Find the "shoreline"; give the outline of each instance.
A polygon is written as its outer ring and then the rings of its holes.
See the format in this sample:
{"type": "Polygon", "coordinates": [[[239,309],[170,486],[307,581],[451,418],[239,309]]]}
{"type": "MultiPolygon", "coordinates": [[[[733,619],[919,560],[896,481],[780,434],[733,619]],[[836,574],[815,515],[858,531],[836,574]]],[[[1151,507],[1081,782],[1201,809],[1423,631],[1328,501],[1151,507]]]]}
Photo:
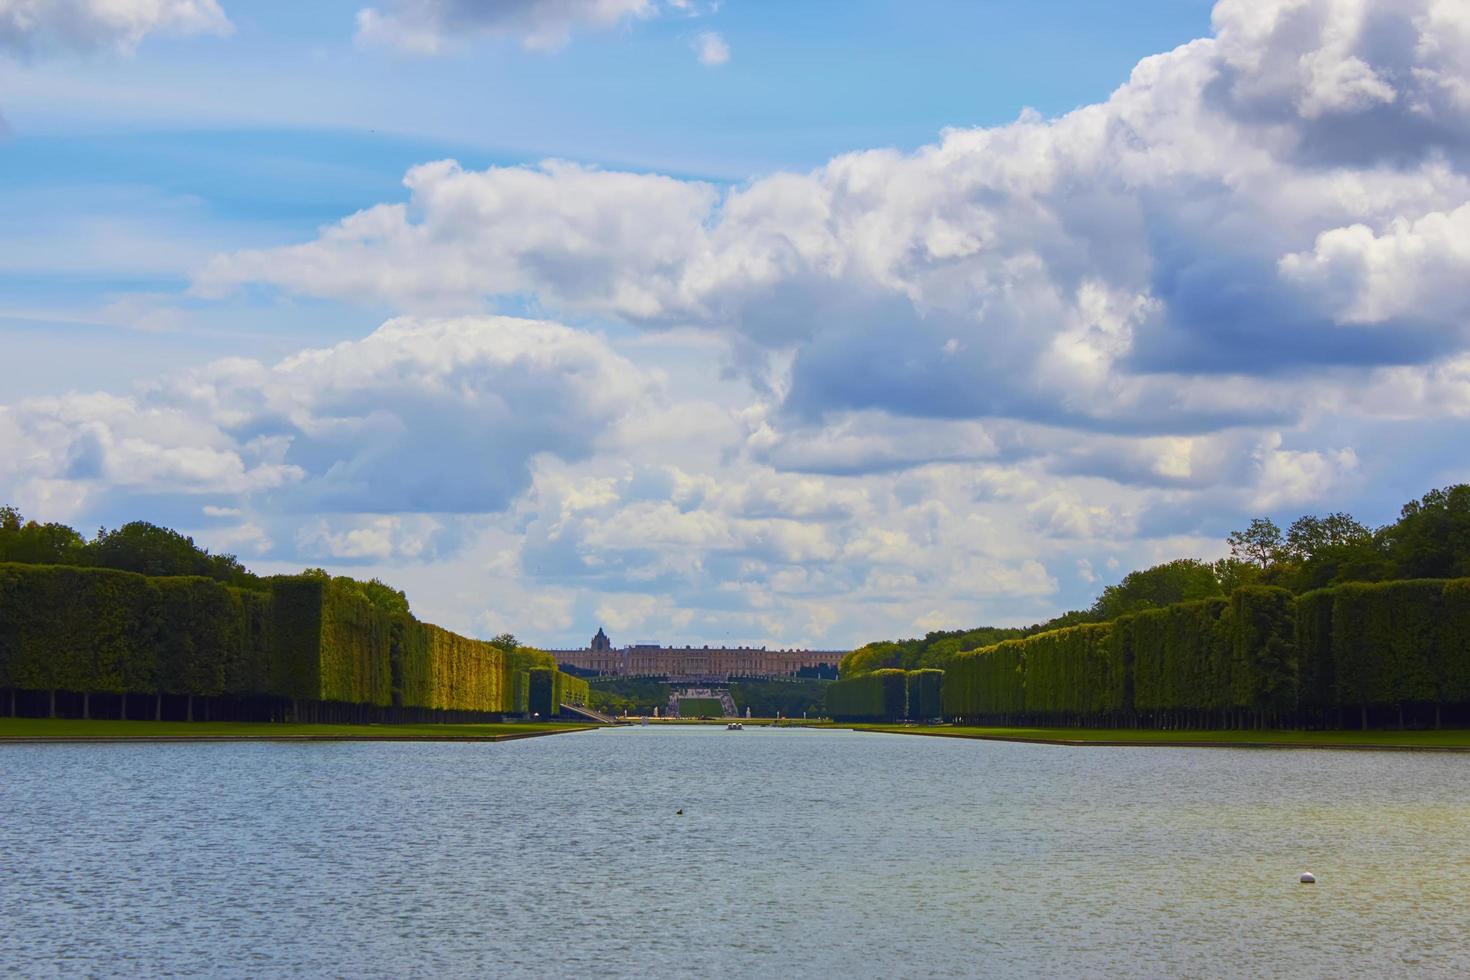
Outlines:
{"type": "Polygon", "coordinates": [[[304,743],[339,742],[475,742],[498,743],[530,738],[595,731],[604,725],[538,725],[526,724],[443,726],[413,725],[395,732],[392,726],[381,726],[323,725],[323,731],[302,731],[317,726],[264,723],[223,723],[217,726],[201,723],[215,730],[191,732],[177,730],[128,732],[117,730],[117,726],[137,724],[140,728],[162,725],[185,727],[188,722],[138,722],[31,719],[0,719],[0,746],[35,744],[102,744],[111,743],[150,744],[262,742],[304,743]],[[53,724],[65,726],[68,731],[46,732],[43,727],[53,724]],[[20,727],[6,722],[25,721],[20,727]],[[105,730],[85,731],[107,725],[105,730]]]}
{"type": "MultiPolygon", "coordinates": [[[[1470,753],[1470,731],[1430,732],[1422,733],[1424,737],[1459,738],[1460,742],[1436,743],[1411,740],[1367,741],[1345,736],[1360,736],[1361,732],[1302,732],[1286,738],[1230,737],[1237,733],[1189,733],[1193,736],[1203,735],[1220,737],[1174,737],[1165,732],[1151,733],[1146,730],[1130,730],[1131,738],[1110,737],[1113,730],[1099,730],[1096,738],[1072,729],[1057,729],[1055,734],[1045,734],[1045,729],[1018,729],[1014,732],[994,729],[970,729],[938,726],[918,727],[875,725],[847,725],[856,732],[909,735],[1069,747],[1182,748],[1285,750],[1295,749],[1407,752],[1470,753]]],[[[1371,733],[1381,738],[1383,733],[1371,733]]]]}

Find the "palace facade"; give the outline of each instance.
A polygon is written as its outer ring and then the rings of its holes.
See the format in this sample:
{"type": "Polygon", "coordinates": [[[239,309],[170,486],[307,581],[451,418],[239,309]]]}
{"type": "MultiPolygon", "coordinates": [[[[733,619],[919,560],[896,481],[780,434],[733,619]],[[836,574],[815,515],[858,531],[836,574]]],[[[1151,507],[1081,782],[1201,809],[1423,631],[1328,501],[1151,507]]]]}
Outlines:
{"type": "Polygon", "coordinates": [[[638,677],[664,677],[673,680],[727,680],[733,678],[770,678],[795,676],[800,670],[827,667],[835,670],[848,651],[829,651],[755,648],[667,647],[651,644],[640,644],[614,649],[604,631],[600,627],[588,648],[576,650],[550,650],[560,666],[604,675],[638,677]]]}

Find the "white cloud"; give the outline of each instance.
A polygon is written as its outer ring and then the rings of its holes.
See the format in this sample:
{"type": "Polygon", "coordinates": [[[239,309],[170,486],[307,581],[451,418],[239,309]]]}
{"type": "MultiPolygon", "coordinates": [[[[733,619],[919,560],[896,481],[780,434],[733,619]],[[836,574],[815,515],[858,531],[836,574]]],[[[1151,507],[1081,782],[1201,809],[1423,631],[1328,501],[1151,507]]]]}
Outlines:
{"type": "Polygon", "coordinates": [[[352,215],[307,244],[218,256],[199,274],[198,289],[214,292],[257,281],[304,294],[385,303],[409,310],[477,309],[495,297],[531,295],[548,310],[617,317],[647,327],[694,327],[738,339],[738,365],[758,383],[784,394],[779,411],[807,422],[867,411],[917,418],[1026,420],[1070,427],[1176,435],[1244,424],[1280,424],[1260,406],[1290,400],[1289,390],[1269,391],[1285,365],[1307,373],[1402,362],[1402,349],[1361,329],[1408,310],[1414,315],[1421,361],[1444,355],[1467,342],[1459,308],[1423,298],[1462,269],[1453,239],[1470,195],[1470,106],[1459,96],[1467,71],[1464,16],[1438,0],[1223,0],[1214,11],[1215,36],[1142,61],[1109,100],[1047,121],[1030,112],[1005,127],[947,131],[939,142],[907,154],[884,149],[846,154],[807,174],[774,174],[722,193],[704,183],[560,164],[467,171],[447,160],[409,171],[407,204],[386,204],[352,215]],[[1266,398],[1241,399],[1242,379],[1259,376],[1266,398]],[[1381,267],[1385,286],[1359,282],[1381,267]]]}
{"type": "Polygon", "coordinates": [[[373,8],[364,8],[357,13],[358,42],[387,44],[415,54],[438,54],[458,41],[477,36],[516,38],[526,49],[549,52],[565,45],[575,29],[607,29],[628,21],[656,16],[666,6],[682,12],[688,5],[681,3],[663,4],[655,0],[397,0],[384,11],[373,8]]]}
{"type": "Polygon", "coordinates": [[[299,528],[295,536],[298,553],[311,558],[357,561],[362,560],[424,560],[434,557],[437,551],[437,541],[446,527],[444,523],[426,515],[353,515],[317,519],[299,528]]]}
{"type": "MultiPolygon", "coordinates": [[[[82,493],[124,489],[137,493],[271,495],[279,508],[333,512],[491,512],[504,509],[529,481],[529,461],[545,452],[573,459],[589,456],[598,440],[654,387],[639,371],[594,336],[552,323],[496,317],[443,320],[401,319],[390,321],[364,340],[299,353],[270,367],[250,360],[226,360],[155,383],[128,397],[85,393],[25,401],[0,409],[0,446],[14,463],[3,476],[10,488],[47,481],[70,480],[82,493]]],[[[326,553],[359,558],[379,553],[369,534],[324,527],[309,534],[308,543],[326,553]]]]}
{"type": "MultiPolygon", "coordinates": [[[[226,361],[121,397],[83,394],[0,409],[0,492],[56,514],[83,513],[102,496],[208,499],[225,540],[271,540],[277,558],[341,563],[407,587],[420,613],[461,629],[512,631],[539,642],[584,642],[597,616],[628,640],[848,643],[915,629],[1040,620],[1132,568],[1184,555],[1218,556],[1224,531],[1261,510],[1335,508],[1376,479],[1398,493],[1405,462],[1461,446],[1470,398],[1464,291],[1470,198],[1470,15],[1448,0],[1227,0],[1215,8],[1215,36],[1145,60],[1107,101],[1049,121],[1029,112],[1005,127],[948,131],[930,147],[847,153],[806,174],[776,173],[736,187],[558,163],[469,171],[447,160],[409,170],[406,201],[369,207],[296,246],[217,255],[197,275],[205,294],[252,284],[412,311],[363,340],[266,364],[226,361]],[[549,323],[479,315],[507,296],[519,306],[644,327],[599,335],[549,323]]],[[[641,17],[633,7],[489,5],[427,4],[387,7],[397,43],[436,49],[447,35],[500,34],[545,48],[578,30],[641,17]]]]}
{"type": "Polygon", "coordinates": [[[1470,201],[1452,211],[1431,213],[1412,219],[1396,217],[1379,234],[1363,223],[1319,233],[1312,250],[1283,256],[1280,266],[1283,276],[1315,289],[1330,303],[1339,322],[1354,324],[1381,324],[1404,318],[1464,323],[1470,312],[1470,298],[1463,286],[1470,277],[1470,201]]]}
{"type": "Polygon", "coordinates": [[[718,67],[729,62],[731,55],[730,47],[721,34],[713,31],[699,33],[693,42],[696,56],[700,63],[709,67],[718,67]]]}
{"type": "Polygon", "coordinates": [[[147,35],[156,33],[184,35],[207,34],[222,35],[230,33],[233,27],[216,0],[0,0],[0,49],[23,54],[51,48],[65,48],[82,51],[104,48],[131,50],[147,35]]]}

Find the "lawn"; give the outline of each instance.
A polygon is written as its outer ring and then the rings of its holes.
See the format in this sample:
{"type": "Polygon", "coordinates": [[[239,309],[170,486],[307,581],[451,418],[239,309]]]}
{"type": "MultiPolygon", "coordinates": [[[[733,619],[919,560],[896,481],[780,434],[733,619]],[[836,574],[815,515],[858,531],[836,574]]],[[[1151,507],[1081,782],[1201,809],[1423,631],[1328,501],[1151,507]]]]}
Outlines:
{"type": "Polygon", "coordinates": [[[697,718],[704,716],[719,718],[724,715],[724,710],[719,699],[699,698],[680,698],[679,703],[679,712],[681,717],[690,718],[697,718]]]}
{"type": "Polygon", "coordinates": [[[598,726],[577,723],[515,723],[448,725],[418,724],[388,725],[349,725],[227,722],[181,722],[0,718],[0,741],[19,739],[266,739],[289,740],[368,740],[493,741],[589,730],[598,726]]]}

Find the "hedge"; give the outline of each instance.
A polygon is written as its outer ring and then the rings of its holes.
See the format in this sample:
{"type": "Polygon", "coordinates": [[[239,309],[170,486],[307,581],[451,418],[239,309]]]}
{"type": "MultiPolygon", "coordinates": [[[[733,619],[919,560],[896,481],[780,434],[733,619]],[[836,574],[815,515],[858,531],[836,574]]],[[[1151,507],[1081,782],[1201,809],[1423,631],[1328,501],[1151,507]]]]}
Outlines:
{"type": "Polygon", "coordinates": [[[1360,708],[1365,724],[1369,709],[1423,705],[1470,707],[1470,580],[1416,580],[1381,583],[1353,583],[1296,596],[1278,587],[1246,587],[1225,598],[1185,603],[1123,616],[1113,621],[1047,632],[978,649],[955,657],[943,681],[944,711],[948,717],[1009,723],[1140,724],[1169,727],[1340,723],[1343,708],[1360,708]]]}
{"type": "Polygon", "coordinates": [[[943,715],[942,690],[944,678],[944,671],[936,669],[921,669],[908,672],[906,676],[906,692],[907,706],[906,717],[913,719],[932,719],[943,715]]]}
{"type": "Polygon", "coordinates": [[[267,591],[237,589],[207,578],[153,577],[108,569],[0,563],[0,688],[85,693],[142,693],[287,700],[367,706],[492,713],[527,713],[531,670],[549,670],[553,704],[587,702],[587,683],[560,673],[551,654],[527,648],[508,651],[379,608],[358,593],[316,576],[282,576],[267,580],[267,591]]]}
{"type": "Polygon", "coordinates": [[[559,671],[558,676],[562,688],[561,703],[587,707],[590,700],[590,685],[587,679],[564,673],[559,671]]]}
{"type": "Polygon", "coordinates": [[[899,719],[905,716],[907,705],[906,672],[898,669],[880,669],[851,679],[834,681],[826,690],[827,712],[835,721],[878,721],[899,719]]]}

